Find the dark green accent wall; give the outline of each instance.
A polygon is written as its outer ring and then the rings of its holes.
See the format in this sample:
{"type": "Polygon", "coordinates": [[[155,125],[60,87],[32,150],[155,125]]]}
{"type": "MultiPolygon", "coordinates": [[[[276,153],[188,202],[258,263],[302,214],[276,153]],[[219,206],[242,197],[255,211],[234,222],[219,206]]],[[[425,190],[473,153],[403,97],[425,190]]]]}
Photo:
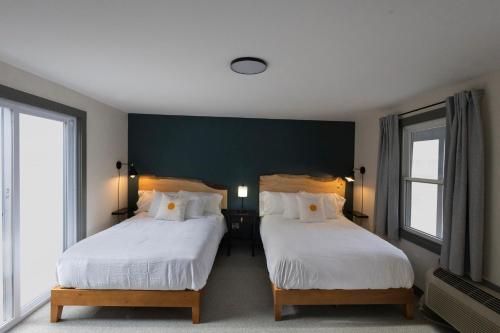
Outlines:
{"type": "MultiPolygon", "coordinates": [[[[249,189],[249,196],[245,201],[245,208],[258,208],[258,183],[260,175],[280,173],[299,174],[309,174],[315,176],[343,176],[351,173],[354,161],[354,142],[355,126],[353,122],[280,120],[260,119],[154,115],[129,114],[129,130],[128,145],[129,161],[133,162],[140,174],[200,179],[208,182],[227,186],[229,190],[229,208],[240,208],[241,202],[237,197],[237,185],[246,184],[249,189]]],[[[129,206],[133,207],[137,198],[137,180],[129,180],[129,206]]],[[[351,206],[352,201],[349,187],[347,195],[347,207],[351,206]]]]}

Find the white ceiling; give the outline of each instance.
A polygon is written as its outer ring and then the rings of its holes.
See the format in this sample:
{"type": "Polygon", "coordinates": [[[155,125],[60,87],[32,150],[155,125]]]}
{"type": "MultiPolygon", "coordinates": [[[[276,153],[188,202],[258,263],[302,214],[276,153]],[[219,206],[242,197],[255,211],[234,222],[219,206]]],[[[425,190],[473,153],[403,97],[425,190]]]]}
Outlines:
{"type": "Polygon", "coordinates": [[[63,85],[127,112],[196,115],[304,119],[350,119],[355,112],[390,106],[414,95],[441,85],[472,77],[500,67],[500,0],[384,0],[304,1],[270,0],[153,1],[95,0],[76,1],[2,0],[0,4],[0,60],[63,85]],[[253,76],[239,75],[230,71],[229,62],[239,56],[260,56],[270,64],[266,73],[253,76]]]}

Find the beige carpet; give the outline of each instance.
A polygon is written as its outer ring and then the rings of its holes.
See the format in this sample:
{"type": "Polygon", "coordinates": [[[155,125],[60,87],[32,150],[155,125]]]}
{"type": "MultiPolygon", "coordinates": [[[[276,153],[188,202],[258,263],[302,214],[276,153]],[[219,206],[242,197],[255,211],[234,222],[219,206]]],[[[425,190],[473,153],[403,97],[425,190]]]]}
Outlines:
{"type": "Polygon", "coordinates": [[[414,320],[405,320],[401,307],[388,305],[370,306],[286,306],[283,311],[284,321],[274,322],[272,296],[263,251],[259,250],[256,257],[251,257],[249,249],[241,245],[233,250],[232,256],[218,255],[206,288],[203,300],[201,324],[192,326],[190,310],[170,308],[166,309],[69,307],[64,308],[61,323],[49,324],[49,308],[47,304],[16,327],[11,332],[107,332],[111,333],[142,332],[291,332],[447,332],[443,328],[428,321],[418,312],[414,320]]]}

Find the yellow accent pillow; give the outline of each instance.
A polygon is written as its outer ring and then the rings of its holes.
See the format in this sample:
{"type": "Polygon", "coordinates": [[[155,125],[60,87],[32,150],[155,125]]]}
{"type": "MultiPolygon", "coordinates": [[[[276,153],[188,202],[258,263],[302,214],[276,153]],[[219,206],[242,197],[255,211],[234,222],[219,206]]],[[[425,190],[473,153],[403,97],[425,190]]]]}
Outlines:
{"type": "Polygon", "coordinates": [[[172,221],[185,221],[185,216],[186,208],[188,200],[185,198],[163,194],[159,208],[157,213],[154,219],[158,219],[172,221]]]}
{"type": "Polygon", "coordinates": [[[337,209],[337,203],[336,194],[332,193],[318,193],[300,192],[301,195],[308,196],[306,195],[313,196],[322,197],[323,199],[323,206],[325,214],[326,219],[336,219],[338,214],[337,209]]]}
{"type": "Polygon", "coordinates": [[[304,222],[321,222],[326,220],[323,202],[323,198],[319,196],[302,195],[298,194],[297,198],[299,214],[299,219],[304,222]]]}

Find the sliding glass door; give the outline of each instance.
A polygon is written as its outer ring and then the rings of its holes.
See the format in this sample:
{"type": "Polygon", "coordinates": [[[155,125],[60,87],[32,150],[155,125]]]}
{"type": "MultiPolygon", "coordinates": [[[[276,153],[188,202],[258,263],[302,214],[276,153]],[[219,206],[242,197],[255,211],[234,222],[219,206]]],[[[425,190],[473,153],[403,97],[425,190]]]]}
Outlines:
{"type": "Polygon", "coordinates": [[[33,310],[48,300],[51,288],[57,283],[55,269],[58,257],[66,247],[74,243],[76,239],[75,184],[75,146],[76,142],[75,119],[72,117],[15,103],[0,100],[0,106],[2,113],[2,164],[2,224],[2,273],[4,281],[2,291],[2,307],[3,323],[14,322],[33,310]]]}
{"type": "Polygon", "coordinates": [[[39,297],[46,297],[49,289],[55,285],[54,263],[63,250],[64,214],[64,122],[26,114],[19,114],[19,250],[20,256],[19,260],[20,268],[19,273],[20,304],[21,308],[28,306],[39,297]]]}
{"type": "MultiPolygon", "coordinates": [[[[3,136],[3,110],[0,105],[0,188],[3,192],[4,187],[3,183],[4,175],[4,170],[2,161],[3,159],[3,149],[4,143],[3,136]]],[[[2,286],[1,284],[0,288],[0,327],[4,324],[6,319],[4,315],[4,309],[5,295],[4,291],[5,285],[5,279],[2,286]]],[[[0,275],[3,279],[4,275],[4,244],[2,240],[2,245],[0,248],[0,275]]],[[[3,233],[3,228],[4,202],[3,195],[0,195],[0,210],[2,213],[2,226],[0,229],[0,239],[4,240],[3,233]]]]}

